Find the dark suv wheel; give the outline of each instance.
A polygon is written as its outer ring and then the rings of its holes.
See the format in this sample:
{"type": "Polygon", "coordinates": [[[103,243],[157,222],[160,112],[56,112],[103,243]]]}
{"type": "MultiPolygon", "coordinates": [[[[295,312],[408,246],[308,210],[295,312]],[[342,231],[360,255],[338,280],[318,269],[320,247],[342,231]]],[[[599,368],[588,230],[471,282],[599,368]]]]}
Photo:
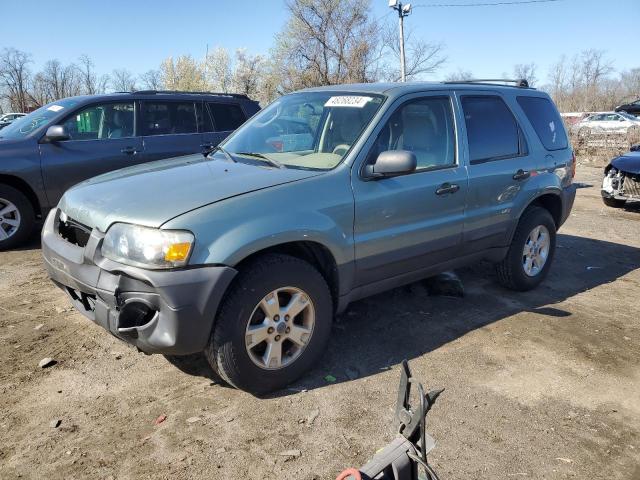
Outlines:
{"type": "Polygon", "coordinates": [[[323,353],[330,335],[333,312],[332,298],[325,279],[313,266],[303,260],[285,255],[269,254],[259,258],[244,268],[235,279],[220,308],[210,340],[205,352],[209,362],[225,381],[238,388],[256,394],[264,394],[283,387],[297,379],[314,364],[323,353]]]}
{"type": "Polygon", "coordinates": [[[27,197],[20,191],[8,185],[0,185],[0,250],[4,250],[15,247],[27,239],[33,230],[35,219],[33,208],[27,197]]]}
{"type": "Polygon", "coordinates": [[[555,251],[556,243],[556,228],[554,220],[548,210],[534,206],[526,209],[519,222],[506,257],[496,265],[496,269],[499,282],[505,287],[519,291],[526,291],[534,288],[542,282],[546,276],[551,265],[555,251]]]}

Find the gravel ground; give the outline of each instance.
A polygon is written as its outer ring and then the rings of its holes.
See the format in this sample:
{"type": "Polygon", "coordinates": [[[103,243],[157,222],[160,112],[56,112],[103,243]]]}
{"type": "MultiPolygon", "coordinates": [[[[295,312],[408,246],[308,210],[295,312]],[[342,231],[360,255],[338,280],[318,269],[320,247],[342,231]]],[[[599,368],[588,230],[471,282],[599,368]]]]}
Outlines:
{"type": "Polygon", "coordinates": [[[578,173],[579,191],[573,213],[559,235],[559,247],[551,274],[543,286],[529,293],[513,293],[496,286],[492,267],[485,263],[458,272],[465,284],[465,298],[429,296],[424,281],[353,304],[336,322],[330,348],[315,370],[289,389],[262,400],[215,383],[202,356],[172,360],[138,353],[73,311],[44,273],[37,237],[26,249],[0,253],[0,478],[169,478],[173,479],[250,478],[333,478],[344,467],[361,465],[393,436],[390,425],[402,358],[409,358],[414,374],[430,386],[447,387],[430,416],[429,430],[438,443],[430,459],[443,479],[511,478],[640,479],[640,310],[637,297],[640,291],[640,206],[619,210],[604,207],[599,197],[600,170],[581,165],[578,173]],[[37,365],[46,356],[58,363],[44,370],[37,365]],[[330,374],[336,382],[323,379],[330,374]]]}

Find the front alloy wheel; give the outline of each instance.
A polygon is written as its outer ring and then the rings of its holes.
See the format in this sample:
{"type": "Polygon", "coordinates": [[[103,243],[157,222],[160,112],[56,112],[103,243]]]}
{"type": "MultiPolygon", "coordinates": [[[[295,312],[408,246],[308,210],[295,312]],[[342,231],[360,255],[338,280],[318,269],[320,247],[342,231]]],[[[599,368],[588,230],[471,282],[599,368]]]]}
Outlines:
{"type": "Polygon", "coordinates": [[[14,205],[9,199],[0,198],[0,241],[7,240],[18,232],[21,221],[21,215],[16,205],[14,205]]]}
{"type": "Polygon", "coordinates": [[[20,191],[9,185],[0,184],[0,250],[10,249],[18,245],[26,240],[33,230],[35,219],[34,209],[31,203],[25,195],[20,191]]]}
{"type": "Polygon", "coordinates": [[[211,337],[205,351],[208,360],[214,371],[228,383],[238,388],[256,394],[264,394],[281,388],[294,381],[313,366],[323,353],[330,335],[333,315],[333,300],[326,280],[316,268],[304,260],[284,254],[265,254],[242,266],[220,305],[211,337]]]}
{"type": "Polygon", "coordinates": [[[295,361],[304,351],[312,335],[315,322],[315,310],[313,304],[306,293],[297,287],[285,287],[273,291],[266,295],[254,309],[247,327],[245,335],[247,353],[257,366],[269,370],[283,368],[295,361]]]}

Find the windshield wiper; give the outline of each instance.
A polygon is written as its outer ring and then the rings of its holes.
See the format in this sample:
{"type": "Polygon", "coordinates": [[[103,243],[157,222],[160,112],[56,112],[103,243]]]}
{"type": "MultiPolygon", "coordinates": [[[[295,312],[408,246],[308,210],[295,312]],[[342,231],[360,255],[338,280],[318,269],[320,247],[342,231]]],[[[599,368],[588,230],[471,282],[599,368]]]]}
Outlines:
{"type": "Polygon", "coordinates": [[[211,150],[210,154],[219,151],[223,153],[227,159],[234,163],[237,163],[237,160],[234,158],[232,156],[227,150],[220,146],[216,146],[211,150]]]}
{"type": "Polygon", "coordinates": [[[280,169],[285,168],[284,165],[276,160],[269,158],[262,154],[257,152],[235,152],[239,155],[249,156],[252,157],[257,158],[271,164],[273,166],[280,169]]]}

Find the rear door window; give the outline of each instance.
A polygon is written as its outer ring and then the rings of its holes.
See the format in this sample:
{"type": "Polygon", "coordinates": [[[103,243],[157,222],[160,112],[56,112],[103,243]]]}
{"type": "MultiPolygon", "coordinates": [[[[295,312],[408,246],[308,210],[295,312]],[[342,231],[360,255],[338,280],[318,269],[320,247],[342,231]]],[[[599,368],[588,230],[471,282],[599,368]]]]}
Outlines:
{"type": "Polygon", "coordinates": [[[216,103],[212,102],[208,104],[210,112],[212,116],[216,131],[232,131],[239,127],[246,120],[246,116],[238,104],[216,103]]]}
{"type": "Polygon", "coordinates": [[[135,111],[133,102],[128,102],[124,103],[113,103],[92,105],[78,111],[66,119],[63,124],[68,132],[72,140],[87,140],[110,139],[131,137],[135,136],[135,111]]]}
{"type": "Polygon", "coordinates": [[[496,96],[461,96],[461,102],[463,108],[468,139],[470,160],[472,164],[495,160],[505,159],[519,156],[525,152],[524,141],[515,118],[503,100],[496,96]]]}
{"type": "Polygon", "coordinates": [[[147,136],[198,133],[198,126],[195,103],[191,102],[148,102],[146,101],[142,103],[142,135],[147,136]]]}
{"type": "Polygon", "coordinates": [[[543,145],[548,150],[557,150],[567,148],[568,142],[564,127],[561,119],[556,109],[549,99],[545,98],[524,96],[518,96],[517,101],[534,128],[538,137],[543,145]]]}

